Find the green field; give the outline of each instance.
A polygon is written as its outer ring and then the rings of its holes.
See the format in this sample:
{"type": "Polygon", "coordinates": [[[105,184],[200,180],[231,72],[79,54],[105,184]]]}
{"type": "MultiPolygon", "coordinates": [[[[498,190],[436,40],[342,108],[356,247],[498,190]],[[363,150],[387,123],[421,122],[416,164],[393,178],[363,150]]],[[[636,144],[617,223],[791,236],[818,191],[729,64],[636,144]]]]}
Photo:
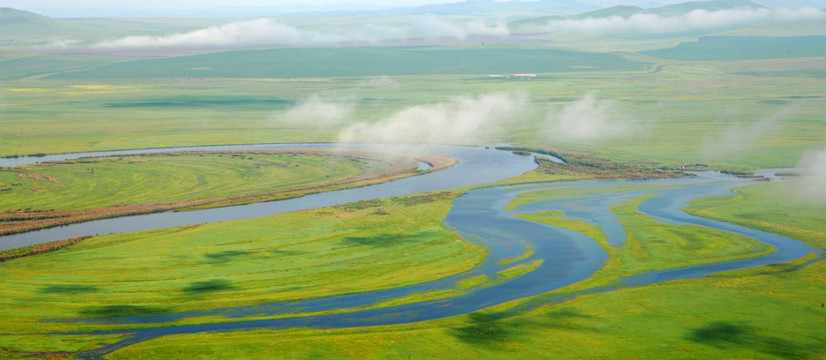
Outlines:
{"type": "MultiPolygon", "coordinates": [[[[88,45],[129,35],[164,37],[232,22],[237,19],[131,18],[53,19],[0,7],[0,157],[95,151],[209,145],[336,142],[350,126],[378,126],[403,119],[409,133],[428,123],[434,133],[449,133],[452,145],[511,146],[511,150],[539,150],[566,158],[564,165],[538,159],[539,169],[498,184],[599,179],[642,179],[675,176],[683,164],[690,169],[739,171],[797,167],[805,152],[826,147],[826,28],[823,14],[793,22],[744,0],[718,0],[648,9],[621,6],[573,16],[515,11],[491,19],[479,14],[434,15],[430,19],[466,32],[463,37],[429,37],[324,46],[311,42],[297,46],[268,44],[145,49],[72,48],[73,39],[88,45]],[[572,32],[534,29],[553,20],[581,21],[604,16],[628,17],[641,13],[678,18],[737,8],[774,18],[671,32],[572,32]],[[508,36],[473,34],[468,25],[509,25],[508,36]],[[483,99],[492,93],[502,95],[490,109],[483,99]],[[509,109],[494,120],[475,121],[501,109],[509,109]]],[[[466,274],[454,287],[414,293],[358,307],[321,312],[347,312],[434,300],[443,301],[529,274],[547,262],[530,246],[500,261],[496,273],[467,275],[488,258],[489,250],[459,236],[444,223],[453,201],[468,189],[452,189],[441,193],[415,194],[257,218],[91,237],[49,252],[24,249],[27,256],[0,262],[0,358],[64,358],[128,338],[128,334],[82,334],[89,332],[175,325],[192,325],[316,315],[305,308],[276,315],[252,312],[234,316],[209,314],[209,310],[386,290],[466,274]],[[171,316],[160,323],[118,324],[106,318],[143,315],[171,316]],[[174,314],[203,310],[203,314],[179,319],[174,314]]],[[[328,329],[295,328],[168,335],[134,343],[104,357],[108,359],[406,359],[826,359],[826,263],[813,255],[790,262],[638,287],[619,283],[620,278],[650,271],[745,259],[773,252],[751,238],[698,226],[679,226],[658,221],[637,210],[644,197],[628,198],[609,209],[628,235],[624,247],[613,246],[595,223],[569,217],[574,208],[518,215],[523,219],[579,232],[594,240],[608,255],[605,265],[589,278],[551,292],[447,318],[400,325],[328,329]]],[[[68,213],[167,205],[177,210],[270,200],[360,185],[365,176],[379,175],[406,160],[321,153],[281,154],[222,152],[104,157],[0,168],[0,232],[25,221],[59,219],[68,213]]],[[[735,189],[731,195],[691,202],[687,213],[784,235],[826,250],[826,205],[819,194],[799,194],[824,189],[795,177],[779,182],[757,183],[735,189]]],[[[277,16],[270,19],[305,33],[415,24],[407,14],[364,12],[277,16]]],[[[523,193],[505,209],[561,198],[621,194],[655,185],[630,181],[626,186],[559,188],[523,193]]],[[[471,1],[463,5],[479,12],[501,4],[471,1]]],[[[387,134],[377,132],[364,141],[382,141],[387,134]]],[[[73,220],[107,217],[101,212],[73,220]]]]}
{"type": "MultiPolygon", "coordinates": [[[[223,357],[312,356],[352,358],[379,358],[400,354],[424,358],[444,356],[455,351],[470,351],[480,357],[536,356],[537,351],[574,357],[601,357],[608,351],[645,354],[645,358],[656,358],[680,348],[683,358],[700,355],[718,359],[730,353],[775,358],[822,354],[822,339],[808,337],[824,321],[817,294],[823,294],[822,262],[800,266],[807,259],[695,280],[686,280],[584,296],[554,305],[567,294],[616,283],[617,278],[646,271],[754,257],[771,251],[748,239],[704,228],[662,225],[635,211],[639,199],[612,208],[629,234],[626,245],[619,249],[605,243],[602,233],[586,224],[560,218],[560,213],[541,213],[525,218],[575,230],[593,237],[611,256],[602,270],[589,279],[546,295],[516,301],[477,313],[411,325],[323,331],[293,330],[177,335],[141,343],[116,352],[111,357],[223,357]],[[526,346],[552,334],[565,341],[536,346],[526,346]],[[624,345],[608,350],[601,346],[591,346],[589,352],[573,351],[587,344],[619,344],[624,345]],[[782,315],[763,316],[777,306],[792,307],[782,315]],[[296,346],[270,351],[260,348],[282,342],[296,346]],[[778,291],[764,292],[766,284],[776,282],[778,291]],[[437,345],[425,351],[417,350],[426,341],[437,345]],[[190,349],[196,338],[208,342],[190,349]]],[[[34,333],[118,328],[116,324],[44,322],[32,327],[32,321],[156,314],[246,305],[397,287],[456,274],[477,265],[486,252],[459,239],[440,224],[455,195],[433,197],[412,196],[262,218],[93,238],[61,251],[0,264],[6,294],[1,333],[20,335],[0,337],[0,344],[13,354],[91,349],[94,343],[116,340],[81,337],[65,344],[34,333]],[[42,306],[26,306],[35,297],[42,306]]],[[[771,206],[756,206],[777,202],[784,196],[774,184],[759,184],[741,191],[749,196],[703,200],[692,211],[712,212],[717,218],[737,223],[772,215],[771,206]],[[752,209],[746,217],[738,209],[752,209]]],[[[823,247],[826,229],[817,219],[823,206],[790,203],[783,209],[793,216],[775,223],[788,235],[823,247]]],[[[487,285],[487,277],[461,281],[455,290],[416,295],[380,305],[384,306],[458,295],[463,289],[487,285]]],[[[544,261],[540,259],[499,272],[502,278],[518,277],[544,261]]],[[[202,316],[179,321],[186,324],[229,321],[222,316],[202,316]]],[[[557,194],[537,191],[539,198],[557,194]]]]}
{"type": "Polygon", "coordinates": [[[4,59],[0,63],[2,70],[0,70],[0,80],[6,81],[17,79],[35,77],[39,77],[52,74],[63,71],[80,71],[99,66],[111,64],[113,62],[123,61],[123,59],[114,59],[107,57],[83,56],[70,57],[54,55],[46,55],[25,54],[9,59],[4,59]]]}
{"type": "Polygon", "coordinates": [[[320,186],[342,180],[355,178],[387,169],[389,164],[377,160],[361,159],[339,156],[251,153],[206,153],[94,158],[3,169],[0,173],[0,182],[7,191],[0,192],[0,212],[62,210],[164,202],[175,202],[284,191],[310,186],[320,186]]]}
{"type": "Polygon", "coordinates": [[[799,186],[797,180],[789,180],[782,183],[765,184],[735,189],[734,196],[727,198],[714,198],[694,202],[689,210],[691,214],[738,224],[803,240],[822,248],[826,248],[826,230],[823,225],[823,215],[826,211],[826,204],[810,201],[795,194],[795,188],[799,186]]]}
{"type": "Polygon", "coordinates": [[[698,42],[682,43],[671,49],[662,49],[641,52],[644,54],[664,59],[698,61],[721,60],[743,60],[781,58],[816,57],[826,56],[826,50],[821,46],[815,46],[826,42],[826,36],[780,37],[732,36],[701,37],[698,42]]]}
{"type": "Polygon", "coordinates": [[[478,47],[462,48],[396,47],[372,47],[368,48],[325,48],[234,51],[222,53],[136,61],[103,66],[83,71],[68,72],[48,76],[47,79],[63,80],[181,78],[306,78],[394,75],[445,75],[468,74],[482,75],[495,74],[564,72],[573,71],[582,66],[604,71],[643,69],[644,64],[625,59],[617,55],[566,51],[548,48],[478,47]]]}
{"type": "MultiPolygon", "coordinates": [[[[815,359],[825,356],[826,342],[819,334],[826,317],[821,305],[826,294],[825,263],[821,261],[801,267],[809,258],[793,262],[718,274],[709,278],[679,281],[584,296],[558,303],[564,296],[565,290],[525,301],[518,301],[480,312],[453,318],[408,325],[336,330],[289,330],[177,335],[142,343],[113,353],[110,358],[185,358],[238,357],[262,359],[274,356],[356,359],[379,359],[391,357],[440,358],[460,353],[470,358],[503,359],[515,357],[577,359],[585,358],[688,359],[728,359],[734,357],[768,359],[815,359]]],[[[746,187],[738,192],[749,195],[701,202],[697,209],[714,212],[718,218],[733,222],[751,223],[750,218],[775,218],[774,228],[783,228],[788,235],[823,247],[826,230],[823,221],[796,223],[795,215],[811,218],[823,213],[822,206],[788,203],[774,184],[746,187]],[[775,202],[784,202],[788,217],[774,217],[775,210],[764,205],[775,202]],[[743,209],[749,209],[750,216],[742,216],[743,209]]]]}
{"type": "MultiPolygon", "coordinates": [[[[493,92],[521,92],[529,96],[530,105],[516,116],[495,126],[489,138],[464,138],[463,143],[480,145],[501,142],[562,150],[593,152],[610,159],[674,166],[685,163],[708,163],[720,167],[770,168],[794,166],[804,150],[821,143],[826,134],[826,124],[820,121],[824,100],[821,78],[805,75],[824,71],[821,59],[694,62],[663,60],[624,54],[634,60],[644,59],[649,70],[618,69],[611,71],[583,68],[562,72],[548,67],[534,80],[488,79],[488,72],[472,75],[398,75],[383,78],[381,70],[364,76],[347,76],[347,72],[330,73],[329,77],[304,78],[284,77],[242,78],[240,71],[257,71],[253,65],[234,69],[230,60],[223,78],[187,77],[137,79],[155,68],[166,71],[162,61],[184,61],[177,58],[130,61],[111,66],[136,69],[130,73],[124,70],[122,79],[94,78],[95,70],[82,80],[64,80],[33,78],[5,81],[0,90],[3,105],[0,156],[14,155],[190,145],[336,141],[341,129],[354,122],[374,123],[406,109],[441,103],[458,96],[476,96],[493,92]],[[556,135],[547,119],[592,91],[600,103],[609,104],[606,119],[621,119],[634,133],[589,140],[556,135]],[[331,103],[350,104],[354,110],[337,121],[323,126],[283,121],[283,117],[291,108],[314,95],[331,103]],[[731,134],[744,134],[742,140],[726,141],[731,134]],[[764,122],[779,113],[786,114],[769,123],[764,122]]],[[[62,74],[74,74],[58,60],[43,55],[43,61],[56,63],[49,67],[62,74]]],[[[491,58],[505,58],[515,49],[482,49],[497,55],[491,58]]],[[[570,52],[574,62],[586,61],[592,54],[570,52]]],[[[368,62],[369,56],[361,53],[348,66],[368,62]]],[[[19,65],[17,73],[26,73],[26,65],[19,65]]],[[[225,53],[202,56],[220,59],[225,53]]],[[[283,49],[287,52],[311,51],[306,49],[283,49]]],[[[284,68],[300,72],[298,64],[284,68]]],[[[469,49],[441,50],[463,53],[469,49]]],[[[523,70],[498,69],[509,73],[523,70]]]]}
{"type": "Polygon", "coordinates": [[[627,233],[627,238],[623,247],[617,247],[607,243],[605,235],[599,227],[581,220],[567,219],[558,213],[544,213],[520,216],[529,220],[570,229],[585,234],[593,239],[610,255],[603,268],[591,277],[568,288],[579,290],[597,286],[615,285],[620,278],[648,271],[678,268],[750,258],[771,253],[773,249],[764,247],[758,242],[744,236],[698,226],[679,226],[663,224],[639,212],[635,209],[645,197],[628,203],[611,207],[612,212],[617,215],[620,223],[627,233]]]}
{"type": "MultiPolygon", "coordinates": [[[[57,252],[0,263],[6,297],[0,300],[4,320],[0,328],[0,334],[26,334],[56,331],[105,328],[118,325],[71,323],[64,320],[162,313],[240,306],[385,289],[428,281],[462,272],[478,264],[485,257],[485,251],[462,240],[441,224],[455,194],[425,199],[416,196],[363,203],[254,219],[97,237],[57,252]],[[34,326],[33,322],[52,319],[34,326]],[[36,297],[38,306],[30,306],[36,297]]],[[[22,350],[28,345],[13,345],[18,340],[1,336],[4,346],[22,350]]],[[[189,321],[206,322],[226,321],[230,318],[208,316],[189,321]]]]}

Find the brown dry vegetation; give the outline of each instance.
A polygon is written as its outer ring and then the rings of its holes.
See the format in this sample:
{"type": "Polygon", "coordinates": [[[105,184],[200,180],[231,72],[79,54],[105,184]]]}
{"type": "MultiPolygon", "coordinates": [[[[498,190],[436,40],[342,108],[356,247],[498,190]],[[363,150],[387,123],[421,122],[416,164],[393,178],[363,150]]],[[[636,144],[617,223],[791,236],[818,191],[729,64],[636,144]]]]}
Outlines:
{"type": "Polygon", "coordinates": [[[557,163],[548,159],[536,158],[536,162],[539,166],[535,171],[539,173],[550,175],[560,175],[581,176],[585,178],[610,179],[622,179],[639,180],[665,178],[684,177],[685,173],[678,171],[659,169],[649,166],[617,162],[582,153],[562,152],[544,149],[538,149],[514,147],[499,147],[500,150],[508,150],[518,154],[526,154],[535,153],[548,155],[556,157],[564,161],[564,163],[557,163]]]}
{"type": "Polygon", "coordinates": [[[15,249],[0,251],[0,262],[3,262],[23,257],[56,251],[75,244],[92,237],[91,235],[84,235],[63,240],[37,244],[15,249]]]}

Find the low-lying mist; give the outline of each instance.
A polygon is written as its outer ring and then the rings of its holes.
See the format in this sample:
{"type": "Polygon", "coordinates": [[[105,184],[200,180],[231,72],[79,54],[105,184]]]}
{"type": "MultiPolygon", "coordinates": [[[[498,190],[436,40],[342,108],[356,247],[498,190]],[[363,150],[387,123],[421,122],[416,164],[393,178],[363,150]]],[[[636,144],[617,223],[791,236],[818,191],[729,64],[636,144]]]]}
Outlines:
{"type": "Polygon", "coordinates": [[[615,102],[607,100],[598,100],[596,93],[592,91],[572,103],[565,106],[561,109],[550,109],[545,124],[545,132],[551,139],[581,141],[592,141],[646,135],[649,128],[647,123],[632,118],[622,113],[615,102]]]}
{"type": "Polygon", "coordinates": [[[562,33],[576,33],[590,35],[601,35],[630,32],[648,34],[660,34],[722,28],[765,22],[793,22],[819,20],[826,20],[826,11],[812,7],[802,8],[779,8],[775,9],[759,8],[740,8],[711,11],[703,10],[694,10],[684,14],[670,16],[641,13],[628,16],[589,17],[582,19],[554,19],[542,24],[524,25],[520,30],[562,33]]]}
{"type": "Polygon", "coordinates": [[[289,108],[284,113],[273,115],[274,119],[279,122],[289,124],[317,128],[323,128],[337,125],[349,120],[351,115],[356,107],[355,101],[339,100],[333,100],[323,99],[317,95],[311,95],[306,99],[298,102],[289,108]]]}
{"type": "Polygon", "coordinates": [[[431,39],[436,38],[454,38],[463,40],[470,35],[480,35],[499,36],[504,37],[510,35],[510,31],[507,24],[499,21],[493,22],[488,22],[480,20],[474,20],[455,23],[446,21],[430,15],[415,17],[411,22],[412,28],[410,32],[412,36],[417,36],[431,39]]]}
{"type": "Polygon", "coordinates": [[[801,178],[793,183],[795,193],[801,199],[812,202],[826,202],[826,147],[819,147],[821,148],[809,149],[803,154],[798,164],[798,167],[801,174],[801,178]]]}
{"type": "Polygon", "coordinates": [[[500,19],[488,18],[449,19],[432,15],[415,15],[388,21],[384,19],[344,24],[308,27],[291,25],[271,18],[245,20],[167,35],[134,35],[103,41],[93,42],[80,39],[55,41],[46,47],[53,48],[87,48],[108,50],[127,49],[210,48],[240,48],[254,46],[302,47],[317,46],[333,46],[347,44],[374,44],[391,41],[397,43],[413,40],[439,40],[443,39],[464,40],[471,36],[501,37],[505,43],[507,37],[515,32],[525,33],[582,34],[593,36],[610,35],[620,33],[661,34],[724,28],[771,22],[787,23],[826,20],[826,10],[813,7],[783,7],[774,9],[762,8],[738,8],[712,11],[704,10],[694,10],[683,14],[665,15],[650,13],[638,13],[627,16],[616,15],[604,17],[570,18],[553,18],[544,22],[528,22],[513,28],[500,19]]]}
{"type": "Polygon", "coordinates": [[[507,36],[511,33],[506,24],[499,21],[471,20],[459,21],[447,21],[429,15],[411,17],[409,21],[392,24],[377,24],[367,23],[304,29],[267,18],[239,21],[217,26],[213,26],[192,31],[160,36],[137,35],[93,43],[87,43],[77,40],[64,41],[52,43],[52,47],[64,48],[69,47],[88,47],[100,49],[145,49],[168,48],[237,48],[255,45],[271,45],[299,47],[361,43],[371,44],[383,41],[395,40],[402,41],[409,38],[432,39],[446,38],[463,40],[470,35],[507,36]]]}
{"type": "Polygon", "coordinates": [[[358,122],[344,128],[338,136],[340,142],[402,143],[413,144],[434,144],[443,143],[468,144],[485,139],[499,129],[499,124],[503,121],[509,120],[525,112],[529,103],[527,94],[519,92],[492,92],[474,97],[464,96],[455,97],[447,101],[433,104],[416,106],[399,111],[389,117],[373,122],[358,122]]]}
{"type": "Polygon", "coordinates": [[[746,153],[750,147],[756,144],[772,132],[779,130],[782,126],[784,121],[796,114],[800,108],[800,103],[795,103],[784,107],[776,112],[753,123],[746,125],[736,124],[725,128],[717,135],[705,138],[702,142],[701,149],[701,154],[705,160],[710,161],[718,160],[746,153]]]}

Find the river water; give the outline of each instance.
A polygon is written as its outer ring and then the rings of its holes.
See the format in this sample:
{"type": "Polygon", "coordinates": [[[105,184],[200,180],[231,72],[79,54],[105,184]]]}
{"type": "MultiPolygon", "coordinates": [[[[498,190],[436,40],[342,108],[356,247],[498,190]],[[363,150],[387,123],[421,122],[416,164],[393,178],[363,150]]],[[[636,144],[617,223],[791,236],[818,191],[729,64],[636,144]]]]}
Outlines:
{"type": "MultiPolygon", "coordinates": [[[[618,286],[637,286],[676,279],[700,277],[715,272],[789,261],[814,253],[822,256],[822,250],[785,237],[735,225],[691,216],[681,211],[691,199],[728,194],[735,187],[745,185],[751,181],[713,173],[701,173],[695,178],[643,181],[585,181],[483,188],[471,191],[455,200],[445,222],[463,238],[487,249],[490,254],[483,263],[470,271],[423,284],[394,289],[312,299],[199,311],[77,321],[125,324],[156,324],[155,328],[129,330],[132,335],[120,342],[78,355],[84,358],[95,358],[132,344],[166,335],[213,331],[291,327],[338,328],[410,323],[464,314],[513,300],[539,295],[588,278],[602,267],[607,258],[607,253],[591,239],[579,233],[517,218],[517,214],[533,214],[540,211],[563,210],[565,217],[587,221],[602,228],[612,246],[624,247],[626,233],[609,207],[628,202],[642,195],[655,195],[639,205],[639,210],[661,222],[676,225],[699,225],[748,236],[774,248],[771,254],[743,260],[649,272],[622,279],[618,286]],[[458,281],[484,274],[492,280],[487,286],[467,290],[449,298],[364,310],[368,306],[426,291],[455,289],[458,281]],[[588,194],[534,196],[535,201],[507,210],[506,205],[515,199],[542,191],[579,189],[588,194]],[[213,324],[178,326],[163,326],[165,322],[204,316],[225,316],[228,322],[213,324]],[[542,259],[542,263],[532,271],[512,279],[500,279],[499,272],[513,266],[530,264],[542,259]],[[235,317],[291,315],[298,317],[255,321],[231,320],[235,317]],[[305,317],[299,314],[340,309],[343,313],[305,317]],[[518,261],[506,264],[502,260],[518,258],[530,250],[532,254],[518,261]]],[[[147,215],[91,222],[22,235],[38,234],[22,241],[45,241],[78,235],[150,229],[261,216],[363,200],[486,183],[514,176],[535,168],[533,158],[489,149],[445,146],[430,148],[428,152],[451,157],[459,161],[458,165],[448,169],[378,185],[308,196],[290,200],[188,212],[147,215]]],[[[16,235],[0,239],[4,245],[15,240],[16,235]]],[[[108,334],[121,332],[99,332],[93,334],[108,334]]],[[[612,289],[601,288],[593,291],[608,291],[612,289]]]]}
{"type": "Polygon", "coordinates": [[[430,320],[464,314],[510,301],[546,293],[587,278],[600,269],[607,258],[605,251],[589,238],[577,232],[516,218],[517,214],[533,214],[538,211],[564,210],[567,217],[589,221],[603,228],[611,244],[618,247],[624,246],[625,235],[609,208],[644,195],[657,195],[641,203],[638,209],[658,221],[675,225],[699,225],[748,236],[776,249],[771,254],[743,260],[649,272],[625,278],[614,287],[593,289],[588,293],[609,291],[623,286],[638,286],[677,279],[701,277],[710,273],[795,260],[812,253],[822,256],[822,251],[807,244],[774,234],[721,222],[694,217],[680,211],[690,199],[727,194],[735,187],[751,181],[706,172],[695,178],[646,181],[587,181],[484,188],[470,191],[456,200],[445,222],[464,238],[488,249],[490,255],[482,264],[468,272],[435,281],[409,287],[323,298],[181,313],[137,316],[91,320],[95,322],[125,324],[161,324],[169,321],[206,316],[225,316],[229,321],[219,324],[164,326],[148,329],[136,329],[127,340],[79,355],[88,358],[95,358],[132,344],[166,335],[218,331],[304,327],[324,329],[398,324],[430,320]],[[454,289],[457,281],[480,275],[487,274],[493,280],[490,286],[473,289],[449,298],[364,310],[367,306],[424,291],[454,289]],[[546,190],[592,189],[596,187],[603,192],[577,196],[552,196],[508,210],[506,205],[523,194],[546,190]],[[530,263],[539,259],[543,262],[534,271],[510,280],[499,279],[499,272],[512,266],[530,263]],[[293,315],[298,317],[268,320],[235,321],[231,318],[257,316],[293,315]],[[299,314],[342,309],[345,313],[305,317],[299,314]],[[534,253],[522,260],[507,264],[501,261],[522,256],[530,248],[534,253]]]}
{"type": "MultiPolygon", "coordinates": [[[[76,236],[128,232],[266,216],[301,210],[320,208],[353,202],[468,186],[498,181],[522,174],[533,169],[537,166],[532,157],[517,155],[507,152],[477,147],[445,146],[420,146],[349,144],[345,147],[379,148],[408,153],[430,153],[454,158],[458,163],[452,167],[398,180],[369,186],[315,194],[293,199],[195,211],[158,213],[98,220],[0,237],[0,251],[33,244],[65,239],[76,236]]],[[[92,156],[117,156],[144,153],[155,153],[183,151],[255,150],[285,148],[336,148],[338,144],[270,144],[262,145],[215,146],[83,153],[55,155],[43,157],[0,159],[0,166],[18,166],[37,162],[69,160],[92,156]]]]}

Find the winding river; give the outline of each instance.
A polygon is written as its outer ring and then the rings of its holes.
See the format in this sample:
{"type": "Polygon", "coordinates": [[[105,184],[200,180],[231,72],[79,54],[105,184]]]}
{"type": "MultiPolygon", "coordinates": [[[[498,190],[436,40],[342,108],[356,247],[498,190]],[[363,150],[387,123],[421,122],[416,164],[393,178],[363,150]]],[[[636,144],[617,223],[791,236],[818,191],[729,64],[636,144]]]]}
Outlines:
{"type": "MultiPolygon", "coordinates": [[[[398,180],[369,186],[315,194],[293,199],[186,212],[167,212],[98,220],[0,237],[0,251],[33,244],[65,239],[76,236],[128,232],[266,216],[301,210],[327,207],[356,201],[382,198],[475,185],[498,181],[522,174],[536,167],[532,157],[516,155],[508,152],[476,147],[448,146],[429,146],[425,148],[420,146],[347,144],[348,148],[356,147],[386,149],[406,153],[431,153],[456,159],[458,163],[452,167],[398,180]]],[[[210,151],[255,150],[287,148],[336,148],[339,144],[266,144],[262,145],[213,146],[79,153],[6,159],[0,159],[0,167],[17,166],[39,162],[68,160],[96,156],[116,156],[146,153],[158,153],[184,151],[210,151]]]]}
{"type": "MultiPolygon", "coordinates": [[[[775,249],[771,254],[742,260],[644,273],[623,279],[619,286],[637,286],[676,279],[701,277],[709,273],[795,260],[813,252],[822,257],[822,251],[807,244],[777,235],[726,223],[694,217],[680,210],[692,199],[724,194],[751,181],[712,173],[702,173],[694,178],[658,180],[642,182],[620,181],[586,181],[483,188],[471,191],[455,200],[445,222],[465,239],[488,249],[489,255],[483,263],[468,272],[426,283],[402,288],[322,298],[202,311],[87,320],[80,321],[126,324],[155,324],[155,328],[128,330],[130,336],[119,342],[77,355],[83,358],[96,358],[132,344],[171,334],[269,328],[274,329],[295,327],[334,328],[410,323],[464,314],[509,301],[543,294],[589,277],[601,268],[607,258],[607,253],[591,239],[577,232],[516,218],[517,214],[532,214],[538,211],[563,210],[566,217],[581,219],[600,226],[607,235],[612,246],[623,247],[625,240],[625,232],[609,208],[645,195],[657,195],[642,202],[639,210],[661,222],[676,225],[699,225],[752,237],[775,249]],[[389,300],[427,291],[455,289],[458,281],[485,274],[490,280],[487,285],[458,292],[452,297],[385,307],[370,307],[389,300]],[[600,192],[576,196],[549,196],[508,210],[505,205],[525,194],[542,190],[589,188],[599,187],[600,192]],[[166,322],[204,316],[225,316],[228,322],[200,325],[168,326],[166,322]],[[537,264],[541,258],[542,262],[529,273],[510,279],[500,278],[501,271],[519,265],[537,264]],[[231,319],[252,316],[275,316],[292,315],[288,318],[246,321],[231,319]],[[340,311],[329,315],[305,316],[301,313],[340,311]],[[509,263],[503,260],[518,259],[509,263]]],[[[488,149],[442,146],[426,151],[458,159],[459,164],[452,168],[383,184],[309,196],[291,200],[190,212],[165,214],[159,218],[148,215],[124,218],[91,222],[43,231],[33,238],[19,241],[44,241],[87,233],[100,233],[135,230],[126,223],[145,224],[157,228],[211,221],[230,220],[333,205],[347,202],[486,183],[521,174],[536,166],[531,158],[488,149]]],[[[86,334],[118,334],[126,331],[83,333],[86,334]]],[[[3,244],[13,237],[0,238],[3,244]]],[[[600,288],[592,292],[614,289],[600,288]]]]}

